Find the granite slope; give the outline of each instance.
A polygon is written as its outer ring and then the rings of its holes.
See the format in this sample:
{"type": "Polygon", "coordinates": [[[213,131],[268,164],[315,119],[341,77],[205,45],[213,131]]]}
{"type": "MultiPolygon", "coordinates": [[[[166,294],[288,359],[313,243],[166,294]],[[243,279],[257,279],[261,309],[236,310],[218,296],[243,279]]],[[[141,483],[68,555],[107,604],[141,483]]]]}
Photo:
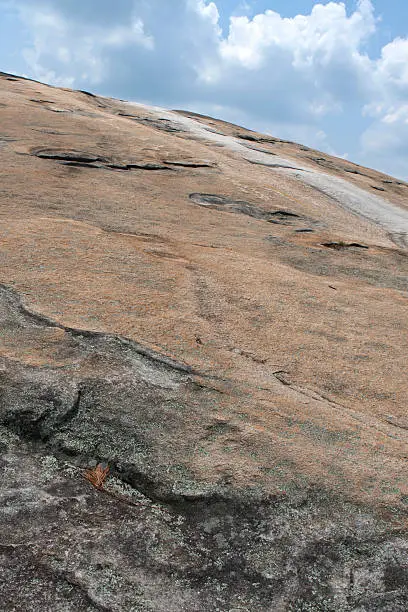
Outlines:
{"type": "Polygon", "coordinates": [[[2,524],[0,593],[7,609],[29,610],[72,610],[263,610],[406,610],[408,605],[407,468],[408,422],[406,404],[408,183],[308,148],[187,111],[171,111],[46,85],[0,72],[0,439],[2,476],[0,490],[2,524]],[[111,468],[103,487],[94,489],[83,474],[98,464],[111,468]]]}

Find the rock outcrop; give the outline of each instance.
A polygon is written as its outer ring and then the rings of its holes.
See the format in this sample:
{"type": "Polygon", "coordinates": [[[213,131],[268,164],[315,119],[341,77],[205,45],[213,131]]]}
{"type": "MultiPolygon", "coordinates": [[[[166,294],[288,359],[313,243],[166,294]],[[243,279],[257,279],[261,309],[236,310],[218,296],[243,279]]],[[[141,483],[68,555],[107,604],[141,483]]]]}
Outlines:
{"type": "Polygon", "coordinates": [[[316,151],[198,114],[157,109],[39,83],[0,72],[0,432],[1,599],[3,610],[153,612],[406,611],[408,607],[408,434],[406,377],[408,270],[408,184],[316,151]]]}

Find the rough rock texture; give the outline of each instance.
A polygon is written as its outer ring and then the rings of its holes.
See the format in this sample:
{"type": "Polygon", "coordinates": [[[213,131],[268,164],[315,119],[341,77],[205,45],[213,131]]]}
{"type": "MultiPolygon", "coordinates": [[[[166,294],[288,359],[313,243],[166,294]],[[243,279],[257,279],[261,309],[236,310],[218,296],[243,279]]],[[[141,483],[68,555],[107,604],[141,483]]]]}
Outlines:
{"type": "Polygon", "coordinates": [[[157,109],[41,84],[0,72],[0,517],[0,599],[4,610],[153,612],[406,611],[408,607],[407,469],[408,431],[406,382],[408,267],[408,184],[305,147],[192,113],[157,109]],[[94,488],[84,475],[100,464],[111,470],[101,488],[94,488]]]}

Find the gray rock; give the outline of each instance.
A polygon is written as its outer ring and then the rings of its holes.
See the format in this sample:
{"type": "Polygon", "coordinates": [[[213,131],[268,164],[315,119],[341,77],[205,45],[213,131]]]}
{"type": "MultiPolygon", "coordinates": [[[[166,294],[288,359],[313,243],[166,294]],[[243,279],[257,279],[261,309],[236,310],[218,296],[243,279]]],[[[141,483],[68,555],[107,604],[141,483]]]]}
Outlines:
{"type": "MultiPolygon", "coordinates": [[[[0,596],[5,610],[94,611],[184,611],[189,612],[248,610],[404,611],[408,604],[408,544],[406,538],[370,512],[316,488],[293,488],[284,495],[268,495],[260,489],[243,488],[213,479],[198,480],[186,459],[210,423],[209,405],[220,401],[215,391],[197,384],[189,368],[122,338],[65,328],[58,348],[65,357],[69,348],[73,366],[27,366],[2,359],[0,382],[0,445],[1,451],[0,510],[3,529],[0,540],[1,566],[0,596]],[[102,462],[111,467],[111,475],[101,489],[94,488],[84,477],[84,470],[102,462]]],[[[26,311],[14,292],[4,287],[0,290],[0,317],[2,328],[23,329],[34,337],[45,329],[60,327],[48,319],[26,311]]],[[[231,430],[223,423],[222,432],[231,430]]]]}

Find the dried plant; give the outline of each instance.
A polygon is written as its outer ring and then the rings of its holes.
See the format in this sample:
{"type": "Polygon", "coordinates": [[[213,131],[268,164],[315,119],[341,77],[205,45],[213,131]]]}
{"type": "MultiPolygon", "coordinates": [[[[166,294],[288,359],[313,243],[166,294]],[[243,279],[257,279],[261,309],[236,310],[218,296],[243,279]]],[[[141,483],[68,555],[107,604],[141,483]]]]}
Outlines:
{"type": "Polygon", "coordinates": [[[104,469],[102,464],[99,464],[94,468],[86,471],[84,475],[87,480],[97,489],[102,489],[105,482],[109,474],[109,465],[104,469]]]}

